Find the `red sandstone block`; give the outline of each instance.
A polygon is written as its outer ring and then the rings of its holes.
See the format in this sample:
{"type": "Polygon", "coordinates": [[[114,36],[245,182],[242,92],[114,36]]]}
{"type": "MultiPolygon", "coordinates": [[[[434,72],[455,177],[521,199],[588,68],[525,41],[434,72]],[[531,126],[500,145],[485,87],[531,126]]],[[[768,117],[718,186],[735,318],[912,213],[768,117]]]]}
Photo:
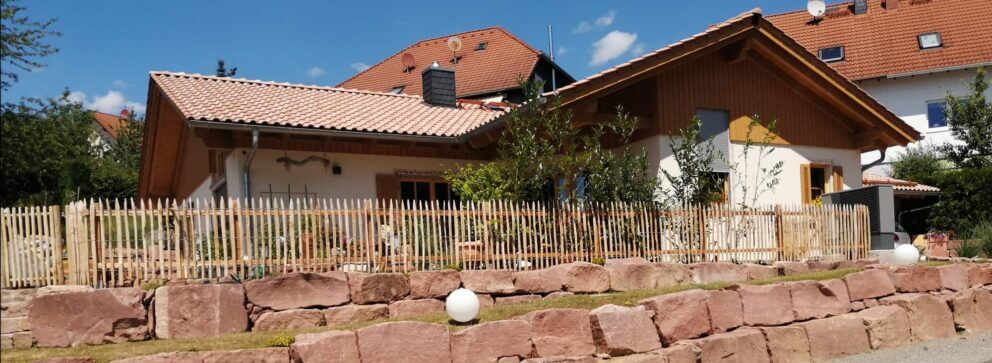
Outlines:
{"type": "Polygon", "coordinates": [[[766,327],[760,328],[766,339],[771,360],[774,363],[812,362],[809,341],[805,331],[802,327],[794,325],[789,326],[775,327],[766,327]]]}
{"type": "Polygon", "coordinates": [[[968,274],[968,269],[962,264],[955,264],[957,263],[937,267],[942,288],[953,291],[962,291],[969,288],[970,286],[968,274]]]}
{"type": "Polygon", "coordinates": [[[722,362],[726,361],[745,362],[770,362],[766,340],[761,331],[757,329],[745,328],[730,332],[717,334],[702,338],[691,340],[685,343],[695,345],[701,350],[701,362],[722,362]]]}
{"type": "Polygon", "coordinates": [[[924,266],[904,266],[889,270],[890,274],[897,291],[905,293],[922,292],[937,291],[941,289],[941,281],[940,272],[937,268],[924,266]]]}
{"type": "Polygon", "coordinates": [[[390,362],[448,362],[452,360],[449,339],[448,328],[442,325],[418,322],[388,322],[364,328],[357,331],[359,351],[363,362],[385,363],[390,362]]]}
{"type": "Polygon", "coordinates": [[[843,278],[847,288],[850,300],[855,301],[886,296],[896,293],[896,289],[888,273],[882,270],[876,269],[867,270],[846,275],[843,278]]]}
{"type": "Polygon", "coordinates": [[[901,308],[894,306],[878,306],[861,311],[857,315],[861,317],[867,330],[870,344],[873,349],[880,349],[896,347],[909,344],[911,340],[911,327],[908,314],[901,308]]]}
{"type": "Polygon", "coordinates": [[[711,333],[718,333],[728,331],[743,325],[743,307],[739,293],[732,290],[722,290],[718,291],[710,291],[706,297],[706,303],[710,319],[711,333]]]}
{"type": "Polygon", "coordinates": [[[709,333],[711,329],[706,302],[707,291],[695,289],[676,293],[657,296],[639,301],[646,309],[654,312],[653,320],[664,343],[669,345],[679,340],[695,338],[709,333]]]}
{"type": "Polygon", "coordinates": [[[850,314],[815,320],[797,324],[806,330],[809,341],[811,357],[814,361],[825,360],[842,356],[862,353],[871,350],[868,335],[861,317],[850,314]]]}
{"type": "Polygon", "coordinates": [[[840,280],[834,279],[820,282],[812,281],[802,281],[789,283],[794,314],[797,320],[815,319],[844,314],[850,312],[851,304],[845,283],[840,280]]]}
{"type": "Polygon", "coordinates": [[[879,300],[882,305],[898,306],[906,311],[909,317],[913,339],[917,341],[955,337],[955,331],[952,314],[947,304],[939,298],[925,294],[901,294],[879,300]]]}
{"type": "Polygon", "coordinates": [[[528,357],[531,353],[532,348],[530,336],[530,323],[520,320],[502,320],[482,324],[466,328],[451,335],[451,351],[453,363],[484,362],[488,361],[493,362],[502,357],[528,357]]]}
{"type": "Polygon", "coordinates": [[[731,286],[730,289],[739,291],[743,307],[743,317],[744,325],[751,326],[770,326],[786,324],[795,320],[789,286],[779,283],[759,286],[742,284],[731,286]]]}

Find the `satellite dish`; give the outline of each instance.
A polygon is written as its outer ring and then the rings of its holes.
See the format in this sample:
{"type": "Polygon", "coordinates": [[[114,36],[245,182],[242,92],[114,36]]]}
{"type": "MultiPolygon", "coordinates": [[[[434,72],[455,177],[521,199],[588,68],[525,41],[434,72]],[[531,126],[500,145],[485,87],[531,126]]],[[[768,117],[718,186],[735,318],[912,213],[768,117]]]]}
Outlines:
{"type": "Polygon", "coordinates": [[[454,37],[450,37],[447,41],[447,44],[448,48],[454,52],[459,51],[462,45],[462,42],[460,38],[456,36],[452,36],[454,37]]]}
{"type": "Polygon", "coordinates": [[[405,53],[401,56],[401,60],[403,67],[404,65],[405,70],[409,70],[414,68],[416,67],[416,63],[414,55],[410,53],[405,53]]]}
{"type": "Polygon", "coordinates": [[[818,17],[822,16],[825,12],[826,8],[825,2],[822,0],[809,0],[807,4],[807,10],[810,15],[814,17],[818,17]]]}

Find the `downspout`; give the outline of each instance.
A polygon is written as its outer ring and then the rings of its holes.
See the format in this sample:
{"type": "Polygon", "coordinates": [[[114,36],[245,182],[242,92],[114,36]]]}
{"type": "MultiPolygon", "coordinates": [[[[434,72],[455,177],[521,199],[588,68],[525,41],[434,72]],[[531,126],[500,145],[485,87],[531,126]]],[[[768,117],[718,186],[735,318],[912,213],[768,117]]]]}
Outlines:
{"type": "Polygon", "coordinates": [[[259,129],[252,129],[251,134],[251,147],[242,166],[243,174],[243,189],[245,198],[250,199],[251,197],[250,168],[252,162],[257,150],[260,133],[259,129]]]}
{"type": "Polygon", "coordinates": [[[882,147],[877,150],[881,153],[879,159],[868,164],[864,165],[862,165],[861,170],[862,172],[881,163],[885,160],[886,156],[886,152],[887,148],[883,147],[882,147]]]}

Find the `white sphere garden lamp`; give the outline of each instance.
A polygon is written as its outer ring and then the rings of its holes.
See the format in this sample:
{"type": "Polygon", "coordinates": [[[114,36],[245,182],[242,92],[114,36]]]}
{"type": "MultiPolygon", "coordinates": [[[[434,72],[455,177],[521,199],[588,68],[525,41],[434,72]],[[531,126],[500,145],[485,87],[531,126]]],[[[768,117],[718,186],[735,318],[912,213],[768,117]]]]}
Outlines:
{"type": "Polygon", "coordinates": [[[473,291],[463,288],[459,288],[448,295],[445,302],[445,309],[449,317],[453,320],[463,323],[469,322],[477,317],[480,307],[480,303],[478,297],[473,291]]]}
{"type": "Polygon", "coordinates": [[[893,252],[893,263],[896,265],[908,265],[913,264],[919,261],[920,255],[919,250],[915,246],[910,243],[905,243],[907,244],[902,244],[896,247],[893,252]]]}

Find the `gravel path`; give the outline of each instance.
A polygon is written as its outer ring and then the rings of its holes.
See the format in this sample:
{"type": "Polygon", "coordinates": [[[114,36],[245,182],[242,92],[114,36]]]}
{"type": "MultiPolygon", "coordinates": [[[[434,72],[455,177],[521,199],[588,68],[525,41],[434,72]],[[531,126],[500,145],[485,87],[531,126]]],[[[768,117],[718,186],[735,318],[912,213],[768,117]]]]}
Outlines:
{"type": "Polygon", "coordinates": [[[929,341],[899,348],[885,349],[858,355],[850,356],[831,361],[832,363],[893,362],[903,363],[922,362],[986,363],[992,362],[992,333],[982,333],[984,334],[962,335],[956,338],[929,341]]]}

